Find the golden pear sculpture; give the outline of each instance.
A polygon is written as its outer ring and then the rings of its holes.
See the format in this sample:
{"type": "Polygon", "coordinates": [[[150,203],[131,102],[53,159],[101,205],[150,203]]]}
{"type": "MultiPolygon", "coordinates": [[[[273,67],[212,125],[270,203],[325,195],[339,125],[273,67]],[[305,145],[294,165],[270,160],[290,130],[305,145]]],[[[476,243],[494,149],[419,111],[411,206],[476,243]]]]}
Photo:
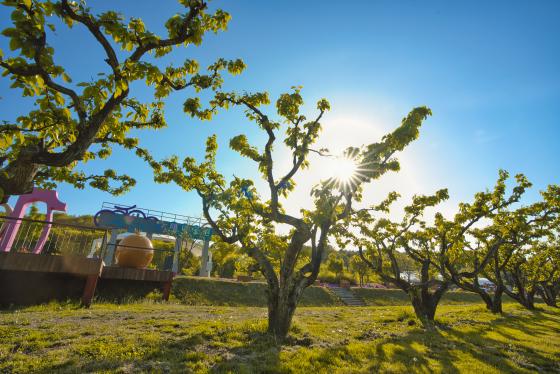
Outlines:
{"type": "Polygon", "coordinates": [[[154,254],[153,245],[148,237],[136,233],[128,236],[121,240],[116,250],[116,264],[121,267],[139,268],[142,269],[147,267],[152,261],[154,254]]]}

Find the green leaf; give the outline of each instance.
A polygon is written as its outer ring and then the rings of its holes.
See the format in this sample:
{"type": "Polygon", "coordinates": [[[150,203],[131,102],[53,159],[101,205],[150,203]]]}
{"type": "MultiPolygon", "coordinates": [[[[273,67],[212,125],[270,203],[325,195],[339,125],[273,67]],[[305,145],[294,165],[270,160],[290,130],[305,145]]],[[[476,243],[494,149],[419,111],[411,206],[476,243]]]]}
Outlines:
{"type": "Polygon", "coordinates": [[[36,78],[36,85],[39,90],[43,89],[45,87],[45,83],[43,78],[42,77],[38,75],[36,78]]]}
{"type": "Polygon", "coordinates": [[[64,105],[65,101],[63,97],[58,93],[57,92],[54,96],[55,102],[59,105],[64,105]]]}
{"type": "Polygon", "coordinates": [[[21,43],[19,39],[15,38],[11,38],[9,45],[10,49],[13,51],[21,47],[21,43]]]}
{"type": "Polygon", "coordinates": [[[6,149],[12,144],[13,140],[13,136],[11,135],[4,135],[0,137],[0,149],[6,149]]]}

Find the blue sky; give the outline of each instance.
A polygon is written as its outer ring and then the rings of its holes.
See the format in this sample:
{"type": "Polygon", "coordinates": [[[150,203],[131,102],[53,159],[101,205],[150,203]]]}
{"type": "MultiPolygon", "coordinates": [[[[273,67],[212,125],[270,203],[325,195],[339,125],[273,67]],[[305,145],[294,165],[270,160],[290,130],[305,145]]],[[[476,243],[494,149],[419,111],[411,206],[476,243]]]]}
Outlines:
{"type": "MultiPolygon", "coordinates": [[[[239,77],[227,78],[226,89],[254,91],[268,90],[273,99],[294,85],[302,85],[309,116],[314,114],[314,103],[321,97],[328,98],[333,109],[324,119],[324,137],[320,143],[337,151],[347,146],[374,142],[397,125],[413,106],[428,105],[434,114],[423,126],[420,139],[401,154],[401,172],[384,177],[366,189],[367,201],[379,200],[387,191],[396,190],[408,197],[415,193],[430,193],[439,188],[448,187],[452,198],[441,208],[450,214],[458,201],[469,200],[475,192],[493,186],[499,168],[525,173],[535,185],[527,200],[534,199],[538,190],[551,183],[559,183],[560,161],[558,108],[560,103],[560,28],[557,21],[560,5],[558,1],[354,1],[240,1],[213,1],[210,5],[231,12],[232,19],[227,32],[208,36],[201,48],[184,49],[172,54],[168,60],[180,64],[184,58],[197,58],[205,66],[218,57],[242,58],[249,68],[239,77]]],[[[262,145],[263,137],[238,111],[223,112],[211,122],[200,122],[189,119],[182,113],[182,101],[192,93],[182,92],[169,97],[167,108],[168,130],[139,133],[142,143],[160,159],[171,154],[201,156],[205,138],[217,132],[220,144],[219,165],[226,176],[258,177],[254,165],[234,155],[227,147],[229,138],[243,132],[257,145],[262,145]]],[[[86,171],[99,171],[111,167],[134,176],[139,183],[129,194],[116,197],[91,189],[77,190],[65,185],[59,187],[59,196],[74,214],[95,213],[104,201],[113,201],[182,214],[200,215],[200,202],[195,193],[187,193],[172,185],[158,185],[153,182],[151,171],[132,155],[116,149],[111,159],[84,165],[86,171]]],[[[76,82],[88,79],[100,71],[106,71],[102,51],[82,29],[60,29],[53,41],[56,61],[66,66],[76,82]]],[[[164,20],[180,9],[174,1],[131,1],[120,0],[109,3],[128,16],[142,17],[153,30],[160,30],[164,20]]],[[[298,178],[298,189],[287,207],[292,210],[307,205],[309,189],[318,179],[328,176],[328,165],[322,160],[312,160],[313,169],[298,178]]],[[[29,111],[31,105],[9,89],[5,78],[0,80],[0,111],[5,121],[29,111]]],[[[149,97],[150,92],[138,85],[138,97],[149,97]]],[[[8,26],[8,14],[1,10],[2,28],[8,26]]],[[[89,1],[93,9],[103,10],[103,2],[89,1]]],[[[286,154],[279,150],[280,165],[286,161],[286,154]]],[[[6,39],[1,38],[0,47],[6,51],[6,39]]]]}

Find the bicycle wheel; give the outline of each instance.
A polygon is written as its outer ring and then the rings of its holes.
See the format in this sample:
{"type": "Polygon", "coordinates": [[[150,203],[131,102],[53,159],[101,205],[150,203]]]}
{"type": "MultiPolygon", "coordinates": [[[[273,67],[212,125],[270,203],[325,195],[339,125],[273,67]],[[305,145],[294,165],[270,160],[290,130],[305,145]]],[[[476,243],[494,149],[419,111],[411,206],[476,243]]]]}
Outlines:
{"type": "Polygon", "coordinates": [[[146,215],[143,211],[139,210],[130,210],[126,215],[134,217],[138,217],[141,218],[146,219],[146,215]]]}
{"type": "Polygon", "coordinates": [[[103,214],[123,214],[121,213],[117,213],[112,210],[106,209],[102,209],[95,214],[93,218],[94,224],[96,226],[100,226],[99,223],[99,217],[103,214]]]}

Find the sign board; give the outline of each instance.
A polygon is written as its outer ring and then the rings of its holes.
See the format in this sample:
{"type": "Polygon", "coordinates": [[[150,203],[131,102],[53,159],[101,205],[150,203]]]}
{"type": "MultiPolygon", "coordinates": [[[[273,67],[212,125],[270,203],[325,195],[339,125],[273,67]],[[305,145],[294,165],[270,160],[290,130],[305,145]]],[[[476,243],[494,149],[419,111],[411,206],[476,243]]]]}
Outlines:
{"type": "Polygon", "coordinates": [[[133,232],[137,231],[144,232],[151,234],[161,234],[206,241],[210,241],[212,234],[212,229],[209,227],[203,227],[186,223],[170,222],[147,218],[131,216],[108,211],[100,211],[96,216],[96,225],[100,227],[111,229],[124,229],[129,232],[133,232]]]}

